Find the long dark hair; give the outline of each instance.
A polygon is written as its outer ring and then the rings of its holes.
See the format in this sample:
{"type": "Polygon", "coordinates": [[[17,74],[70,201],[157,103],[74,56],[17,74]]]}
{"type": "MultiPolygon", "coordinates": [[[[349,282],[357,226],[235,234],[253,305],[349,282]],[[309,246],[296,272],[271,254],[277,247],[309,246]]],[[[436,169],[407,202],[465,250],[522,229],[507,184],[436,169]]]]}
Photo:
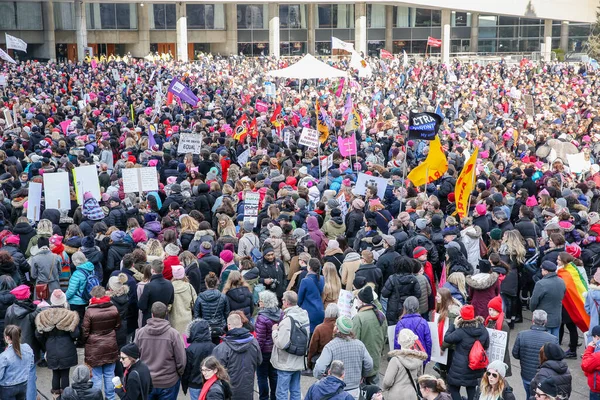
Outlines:
{"type": "MultiPolygon", "coordinates": [[[[229,382],[230,380],[229,376],[226,370],[220,362],[213,356],[209,356],[202,361],[202,367],[211,370],[217,370],[216,375],[219,380],[229,382]]],[[[205,380],[204,375],[202,378],[204,383],[205,380]]]]}
{"type": "Polygon", "coordinates": [[[18,326],[14,325],[7,325],[4,331],[4,336],[11,339],[13,349],[16,355],[20,358],[22,358],[21,347],[21,330],[18,326]]]}

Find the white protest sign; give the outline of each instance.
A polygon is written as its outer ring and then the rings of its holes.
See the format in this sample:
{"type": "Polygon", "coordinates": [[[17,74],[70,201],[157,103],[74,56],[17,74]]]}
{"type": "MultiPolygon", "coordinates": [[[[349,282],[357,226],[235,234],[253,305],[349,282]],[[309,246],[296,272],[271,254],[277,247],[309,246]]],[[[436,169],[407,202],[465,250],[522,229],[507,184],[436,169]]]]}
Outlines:
{"type": "Polygon", "coordinates": [[[140,168],[141,190],[143,192],[158,191],[159,187],[158,183],[158,179],[156,167],[146,167],[140,168]]]}
{"type": "Polygon", "coordinates": [[[257,218],[259,210],[260,193],[246,192],[244,199],[244,222],[251,221],[254,225],[256,227],[257,218]]]}
{"type": "Polygon", "coordinates": [[[525,109],[526,115],[531,116],[529,117],[534,117],[535,113],[534,101],[532,95],[524,95],[523,98],[525,105],[525,109]]]}
{"type": "Polygon", "coordinates": [[[189,153],[196,154],[200,154],[202,146],[202,135],[186,133],[182,134],[179,140],[177,151],[180,154],[185,154],[189,153]]]}
{"type": "Polygon", "coordinates": [[[96,165],[89,165],[74,168],[73,171],[74,184],[76,192],[78,204],[83,204],[83,194],[90,191],[94,198],[99,201],[101,198],[101,194],[96,165]]]}
{"type": "Polygon", "coordinates": [[[491,329],[487,328],[489,336],[490,342],[487,351],[488,356],[490,363],[497,360],[504,361],[505,352],[507,344],[508,337],[508,333],[501,330],[491,329]]]}
{"type": "Polygon", "coordinates": [[[318,148],[319,144],[319,133],[317,130],[304,127],[302,131],[299,139],[298,144],[306,146],[310,148],[318,148]]]}
{"type": "Polygon", "coordinates": [[[9,109],[4,109],[4,116],[6,123],[7,127],[10,127],[14,125],[14,124],[11,112],[9,109]]]}
{"type": "Polygon", "coordinates": [[[45,199],[45,209],[56,209],[60,210],[63,209],[70,210],[71,206],[68,172],[59,172],[55,173],[43,173],[43,180],[45,199]]]}
{"type": "Polygon", "coordinates": [[[354,193],[358,195],[365,195],[368,186],[377,186],[377,194],[380,199],[384,198],[385,193],[388,183],[388,179],[384,178],[376,177],[363,173],[359,173],[357,179],[355,188],[353,190],[354,193]]]}
{"type": "Polygon", "coordinates": [[[111,70],[113,78],[116,81],[120,81],[120,75],[117,69],[115,68],[114,68],[111,70]]]}
{"type": "Polygon", "coordinates": [[[321,173],[326,173],[333,164],[333,154],[332,154],[328,156],[322,156],[320,162],[321,169],[321,173]]]}
{"type": "Polygon", "coordinates": [[[575,154],[568,154],[566,155],[570,171],[574,173],[580,173],[589,171],[591,167],[591,161],[585,159],[585,154],[582,152],[575,154]]]}
{"type": "Polygon", "coordinates": [[[246,149],[246,150],[237,156],[238,164],[243,167],[244,166],[245,166],[248,160],[250,153],[250,149],[246,149]]]}
{"type": "Polygon", "coordinates": [[[42,183],[30,182],[28,192],[28,197],[27,218],[31,221],[39,221],[40,219],[41,198],[42,192],[42,183]]]}
{"type": "Polygon", "coordinates": [[[353,297],[354,297],[352,292],[347,290],[341,289],[338,299],[338,303],[337,303],[340,316],[344,315],[352,319],[352,311],[353,297]]]}
{"type": "Polygon", "coordinates": [[[290,146],[290,142],[292,137],[292,133],[290,129],[284,129],[283,134],[283,138],[284,144],[285,142],[288,147],[290,146]]]}
{"type": "MultiPolygon", "coordinates": [[[[428,322],[432,343],[431,361],[441,363],[439,364],[447,365],[448,359],[448,351],[442,351],[440,345],[438,331],[438,323],[437,325],[438,315],[434,313],[434,322],[428,322]]],[[[449,324],[448,318],[447,317],[444,326],[443,335],[447,332],[449,324]]]]}
{"type": "Polygon", "coordinates": [[[342,219],[346,220],[345,219],[345,218],[348,212],[348,209],[345,195],[342,193],[337,199],[338,205],[339,203],[339,208],[342,214],[342,219]]]}
{"type": "Polygon", "coordinates": [[[0,86],[7,86],[7,82],[6,75],[2,74],[0,74],[0,86]]]}
{"type": "Polygon", "coordinates": [[[78,107],[80,110],[81,111],[85,110],[86,106],[86,101],[84,100],[80,100],[76,103],[78,103],[78,107]]]}
{"type": "Polygon", "coordinates": [[[124,193],[144,192],[157,191],[158,189],[158,181],[156,167],[145,167],[141,168],[131,168],[123,169],[122,173],[124,193]]]}
{"type": "Polygon", "coordinates": [[[388,330],[387,332],[388,336],[389,350],[392,351],[394,350],[395,340],[395,325],[390,325],[392,326],[388,326],[388,330]]]}

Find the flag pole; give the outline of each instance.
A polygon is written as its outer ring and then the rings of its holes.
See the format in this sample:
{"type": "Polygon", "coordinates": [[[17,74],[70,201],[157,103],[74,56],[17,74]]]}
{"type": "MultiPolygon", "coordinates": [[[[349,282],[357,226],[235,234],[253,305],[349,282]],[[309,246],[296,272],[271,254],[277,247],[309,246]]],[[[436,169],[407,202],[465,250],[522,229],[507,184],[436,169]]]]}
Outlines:
{"type": "Polygon", "coordinates": [[[424,187],[424,192],[426,195],[426,190],[428,182],[428,171],[429,167],[427,165],[426,172],[426,177],[424,187]]]}

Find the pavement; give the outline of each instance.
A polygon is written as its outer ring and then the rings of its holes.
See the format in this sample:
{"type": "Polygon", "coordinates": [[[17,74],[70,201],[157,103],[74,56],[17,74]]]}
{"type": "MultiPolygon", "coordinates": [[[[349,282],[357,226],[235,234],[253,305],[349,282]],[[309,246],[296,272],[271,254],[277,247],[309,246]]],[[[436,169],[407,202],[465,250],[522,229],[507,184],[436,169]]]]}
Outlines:
{"type": "MultiPolygon", "coordinates": [[[[587,384],[587,380],[580,367],[581,363],[581,355],[584,350],[583,345],[577,349],[578,358],[566,360],[573,378],[571,400],[583,400],[589,398],[589,388],[587,384]]],[[[519,360],[516,360],[511,357],[512,369],[512,376],[507,379],[513,389],[516,400],[527,400],[520,376],[520,369],[519,360]]],[[[38,390],[42,392],[48,399],[52,398],[50,394],[52,372],[46,368],[37,368],[37,380],[38,390]]],[[[524,322],[515,325],[515,329],[511,331],[509,350],[512,350],[513,345],[518,332],[529,329],[531,322],[531,312],[523,311],[524,322]]],[[[315,378],[302,376],[301,380],[302,398],[308,389],[316,380],[315,378]]],[[[382,375],[387,367],[387,357],[382,353],[381,369],[382,375]]],[[[568,332],[567,330],[563,342],[563,349],[567,350],[568,332]]],[[[83,363],[84,353],[83,349],[78,349],[80,363],[83,363]]],[[[427,367],[425,372],[437,376],[432,369],[431,362],[427,367]]],[[[180,390],[178,400],[189,399],[189,396],[185,396],[180,390]]],[[[258,392],[256,387],[255,390],[254,399],[258,399],[258,392]]],[[[580,342],[583,342],[583,336],[580,331],[580,342]]],[[[380,382],[384,376],[380,375],[380,382]]]]}

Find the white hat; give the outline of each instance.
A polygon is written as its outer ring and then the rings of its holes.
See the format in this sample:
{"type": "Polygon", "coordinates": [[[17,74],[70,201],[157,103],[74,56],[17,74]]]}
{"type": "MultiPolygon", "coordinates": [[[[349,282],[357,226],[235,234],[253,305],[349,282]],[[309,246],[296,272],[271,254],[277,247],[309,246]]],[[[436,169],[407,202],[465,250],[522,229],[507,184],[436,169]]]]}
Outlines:
{"type": "Polygon", "coordinates": [[[168,256],[177,256],[179,253],[179,247],[171,243],[170,243],[165,247],[165,251],[168,256]]]}
{"type": "Polygon", "coordinates": [[[406,350],[411,349],[414,345],[415,341],[418,340],[418,336],[413,333],[410,329],[405,328],[400,331],[397,338],[397,341],[401,348],[406,350]]]}

